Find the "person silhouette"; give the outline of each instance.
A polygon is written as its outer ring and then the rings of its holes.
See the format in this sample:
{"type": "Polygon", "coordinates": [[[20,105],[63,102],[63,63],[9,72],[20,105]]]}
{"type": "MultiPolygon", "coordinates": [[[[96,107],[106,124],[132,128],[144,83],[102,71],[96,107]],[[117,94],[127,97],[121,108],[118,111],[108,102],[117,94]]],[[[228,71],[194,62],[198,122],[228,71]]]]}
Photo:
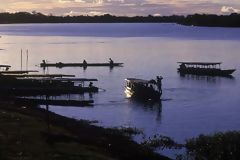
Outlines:
{"type": "Polygon", "coordinates": [[[84,58],[83,63],[83,65],[86,66],[87,64],[87,62],[84,58]]]}
{"type": "Polygon", "coordinates": [[[186,69],[186,65],[183,63],[180,65],[180,69],[186,69]]]}
{"type": "Polygon", "coordinates": [[[158,89],[161,95],[162,95],[162,78],[163,80],[162,76],[159,77],[158,75],[156,79],[158,80],[156,80],[158,89]]]}
{"type": "Polygon", "coordinates": [[[111,58],[109,58],[109,62],[111,66],[113,66],[114,62],[111,58]]]}
{"type": "Polygon", "coordinates": [[[90,89],[92,86],[93,88],[93,83],[91,81],[89,84],[90,89]]]}

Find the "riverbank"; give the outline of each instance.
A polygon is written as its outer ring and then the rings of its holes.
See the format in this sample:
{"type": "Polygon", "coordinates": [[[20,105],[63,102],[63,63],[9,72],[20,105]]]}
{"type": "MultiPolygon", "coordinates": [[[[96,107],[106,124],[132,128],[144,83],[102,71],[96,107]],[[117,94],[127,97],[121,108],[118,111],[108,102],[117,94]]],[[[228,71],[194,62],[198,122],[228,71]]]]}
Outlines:
{"type": "Polygon", "coordinates": [[[11,102],[0,102],[0,121],[1,119],[0,128],[0,159],[33,159],[37,160],[44,159],[62,159],[66,160],[81,159],[93,159],[106,160],[121,159],[125,160],[136,159],[141,160],[149,159],[153,160],[162,159],[169,159],[165,157],[157,154],[151,150],[144,147],[131,140],[130,136],[127,136],[118,130],[114,129],[106,129],[92,125],[88,122],[84,121],[79,121],[61,116],[47,111],[44,109],[39,108],[35,106],[25,106],[17,105],[11,102]]]}

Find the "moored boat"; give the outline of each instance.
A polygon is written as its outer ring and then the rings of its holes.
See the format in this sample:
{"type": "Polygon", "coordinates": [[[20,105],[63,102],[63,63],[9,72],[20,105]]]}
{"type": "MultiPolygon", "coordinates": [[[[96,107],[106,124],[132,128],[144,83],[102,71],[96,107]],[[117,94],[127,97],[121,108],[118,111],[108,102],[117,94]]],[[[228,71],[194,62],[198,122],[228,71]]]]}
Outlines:
{"type": "Polygon", "coordinates": [[[225,70],[221,69],[220,64],[221,66],[221,62],[212,63],[212,62],[207,63],[201,62],[177,62],[180,64],[178,70],[178,71],[181,75],[190,74],[198,75],[215,76],[229,76],[236,70],[234,69],[229,69],[225,70]]]}
{"type": "Polygon", "coordinates": [[[50,95],[71,94],[81,94],[85,92],[98,92],[98,88],[92,85],[90,86],[84,86],[84,82],[85,80],[76,79],[76,80],[72,79],[68,79],[44,78],[16,78],[15,76],[9,75],[4,75],[0,74],[0,88],[1,92],[0,94],[23,95],[50,95]]]}

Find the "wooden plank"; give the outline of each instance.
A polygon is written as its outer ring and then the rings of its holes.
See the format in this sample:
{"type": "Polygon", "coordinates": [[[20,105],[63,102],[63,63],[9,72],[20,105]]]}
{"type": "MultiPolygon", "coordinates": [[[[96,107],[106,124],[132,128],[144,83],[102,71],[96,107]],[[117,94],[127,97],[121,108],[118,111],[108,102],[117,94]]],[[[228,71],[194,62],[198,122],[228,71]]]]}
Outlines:
{"type": "Polygon", "coordinates": [[[10,75],[17,78],[19,77],[20,79],[21,77],[23,78],[26,77],[24,78],[31,77],[44,78],[44,77],[48,78],[63,77],[75,77],[75,75],[71,75],[59,74],[28,74],[24,75],[10,75]]]}
{"type": "Polygon", "coordinates": [[[8,68],[12,67],[9,65],[0,65],[0,67],[8,68]]]}

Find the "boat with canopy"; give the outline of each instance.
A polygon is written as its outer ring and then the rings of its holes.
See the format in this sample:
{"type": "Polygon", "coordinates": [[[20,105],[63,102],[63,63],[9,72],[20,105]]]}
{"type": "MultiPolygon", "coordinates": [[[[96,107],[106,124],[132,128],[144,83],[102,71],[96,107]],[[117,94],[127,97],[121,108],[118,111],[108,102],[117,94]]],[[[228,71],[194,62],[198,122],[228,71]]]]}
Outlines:
{"type": "Polygon", "coordinates": [[[231,74],[236,70],[234,69],[229,69],[225,70],[221,69],[221,62],[177,62],[180,64],[178,70],[178,71],[181,75],[190,74],[199,75],[216,76],[231,76],[231,74]]]}
{"type": "Polygon", "coordinates": [[[125,89],[125,93],[128,98],[134,98],[142,100],[152,100],[157,101],[155,100],[160,100],[162,93],[161,87],[159,86],[157,81],[155,80],[147,80],[132,78],[127,78],[126,80],[125,78],[126,84],[125,89]]]}

